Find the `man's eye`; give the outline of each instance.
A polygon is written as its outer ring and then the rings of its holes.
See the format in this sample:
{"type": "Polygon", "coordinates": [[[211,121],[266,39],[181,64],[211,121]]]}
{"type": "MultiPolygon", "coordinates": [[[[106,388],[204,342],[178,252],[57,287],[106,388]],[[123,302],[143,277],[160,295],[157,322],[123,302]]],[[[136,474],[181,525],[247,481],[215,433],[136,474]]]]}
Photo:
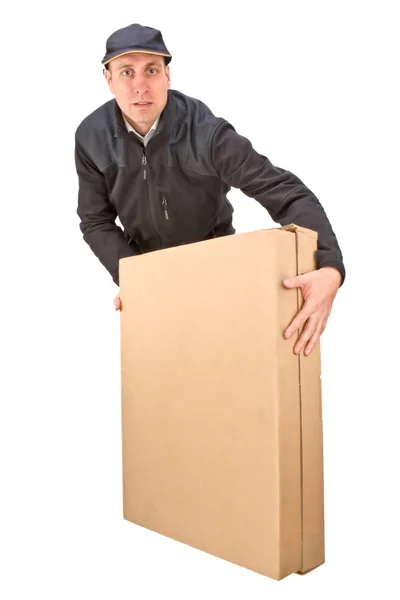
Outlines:
{"type": "Polygon", "coordinates": [[[122,73],[122,74],[127,73],[131,73],[131,71],[129,70],[124,70],[122,73]]]}
{"type": "Polygon", "coordinates": [[[152,68],[148,70],[151,71],[155,71],[153,72],[157,73],[157,69],[152,68]]]}

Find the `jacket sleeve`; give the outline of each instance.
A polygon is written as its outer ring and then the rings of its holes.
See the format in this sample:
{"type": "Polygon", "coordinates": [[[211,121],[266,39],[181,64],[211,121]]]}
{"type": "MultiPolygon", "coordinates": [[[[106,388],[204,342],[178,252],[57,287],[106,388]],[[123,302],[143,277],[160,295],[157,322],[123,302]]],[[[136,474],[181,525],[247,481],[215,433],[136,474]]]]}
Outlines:
{"type": "Polygon", "coordinates": [[[264,156],[257,153],[248,139],[238,134],[230,123],[224,120],[217,127],[212,137],[211,146],[211,161],[216,172],[223,182],[232,187],[238,188],[246,195],[256,200],[266,208],[273,220],[283,226],[292,223],[314,230],[318,233],[318,241],[316,257],[317,268],[332,266],[339,270],[342,276],[342,286],[346,275],[341,251],[338,244],[337,239],[324,210],[316,196],[306,187],[300,179],[291,172],[275,166],[264,156]]]}
{"type": "Polygon", "coordinates": [[[104,175],[93,163],[75,136],[75,161],[79,182],[77,213],[80,219],[80,227],[84,240],[112,277],[113,281],[119,286],[119,259],[137,254],[129,244],[121,228],[115,223],[117,212],[109,200],[108,192],[104,175]]]}

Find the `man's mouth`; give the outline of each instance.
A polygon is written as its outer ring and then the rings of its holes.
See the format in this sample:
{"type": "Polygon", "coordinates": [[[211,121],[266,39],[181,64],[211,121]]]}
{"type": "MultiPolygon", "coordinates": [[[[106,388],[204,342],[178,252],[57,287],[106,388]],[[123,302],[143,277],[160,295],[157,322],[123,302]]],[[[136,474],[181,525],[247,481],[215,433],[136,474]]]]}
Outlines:
{"type": "Polygon", "coordinates": [[[152,104],[151,102],[141,102],[143,101],[134,103],[135,106],[148,106],[152,104]]]}

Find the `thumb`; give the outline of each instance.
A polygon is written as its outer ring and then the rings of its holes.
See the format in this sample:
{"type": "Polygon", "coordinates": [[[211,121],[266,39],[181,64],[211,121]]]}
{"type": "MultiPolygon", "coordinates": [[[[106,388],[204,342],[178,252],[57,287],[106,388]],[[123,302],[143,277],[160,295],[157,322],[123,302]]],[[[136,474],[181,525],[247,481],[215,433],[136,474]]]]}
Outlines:
{"type": "Polygon", "coordinates": [[[289,288],[300,287],[302,283],[300,276],[296,276],[282,280],[285,287],[289,288]]]}
{"type": "Polygon", "coordinates": [[[121,306],[121,304],[119,296],[118,296],[114,298],[114,304],[115,310],[120,310],[121,306]]]}

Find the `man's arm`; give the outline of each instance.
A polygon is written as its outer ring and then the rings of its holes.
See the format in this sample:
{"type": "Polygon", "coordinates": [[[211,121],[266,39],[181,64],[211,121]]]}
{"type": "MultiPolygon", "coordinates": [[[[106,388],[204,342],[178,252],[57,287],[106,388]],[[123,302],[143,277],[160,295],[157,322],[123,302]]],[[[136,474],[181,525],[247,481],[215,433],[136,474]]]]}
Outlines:
{"type": "Polygon", "coordinates": [[[273,220],[283,226],[292,223],[311,229],[318,232],[318,244],[316,256],[317,268],[326,267],[334,267],[341,273],[341,285],[345,278],[345,270],[342,254],[335,235],[325,212],[318,199],[303,183],[300,179],[291,172],[275,166],[264,156],[256,152],[248,139],[238,134],[230,123],[223,121],[217,128],[213,136],[211,146],[211,159],[215,170],[219,177],[228,185],[239,189],[248,196],[255,199],[266,208],[273,220]]]}
{"type": "Polygon", "coordinates": [[[302,308],[285,330],[284,335],[286,339],[291,338],[294,333],[303,327],[299,339],[295,341],[294,352],[297,354],[303,351],[306,356],[310,354],[325,328],[337,291],[344,281],[345,273],[341,251],[334,233],[323,208],[314,194],[304,185],[300,179],[290,172],[274,166],[266,157],[259,154],[254,150],[249,140],[238,134],[228,122],[223,121],[214,133],[211,146],[211,159],[218,175],[227,185],[241,189],[244,193],[260,202],[268,211],[273,220],[283,225],[294,223],[318,232],[318,243],[316,255],[317,269],[305,274],[294,276],[283,282],[286,287],[300,287],[304,301],[302,308]]]}
{"type": "Polygon", "coordinates": [[[119,286],[119,259],[125,257],[132,256],[136,254],[125,238],[122,229],[115,223],[117,212],[109,200],[108,192],[104,175],[96,167],[75,137],[75,163],[79,180],[78,203],[77,213],[81,220],[80,227],[85,241],[112,277],[114,282],[119,286]]]}

